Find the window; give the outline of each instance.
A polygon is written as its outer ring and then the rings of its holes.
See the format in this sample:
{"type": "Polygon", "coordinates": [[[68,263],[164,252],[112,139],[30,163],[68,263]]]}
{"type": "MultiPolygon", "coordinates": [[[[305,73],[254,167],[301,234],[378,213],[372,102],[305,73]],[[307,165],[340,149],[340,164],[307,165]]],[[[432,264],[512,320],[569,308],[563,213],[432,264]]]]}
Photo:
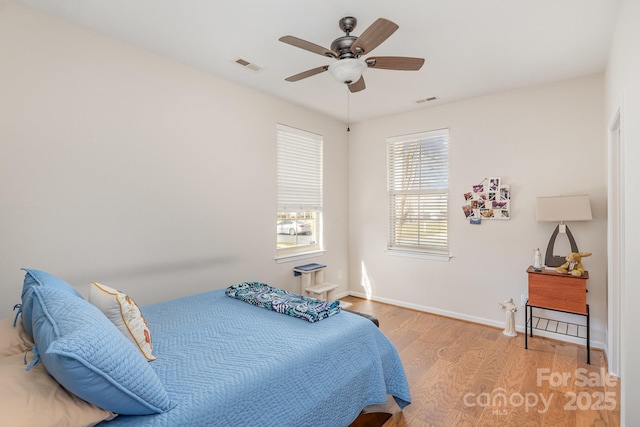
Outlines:
{"type": "Polygon", "coordinates": [[[323,141],[322,136],[282,125],[277,124],[277,176],[278,208],[276,225],[277,241],[277,257],[282,258],[322,250],[322,159],[323,141]]]}
{"type": "Polygon", "coordinates": [[[393,251],[418,252],[448,259],[448,153],[449,131],[445,129],[409,135],[387,138],[388,152],[388,191],[390,215],[388,250],[393,251]]]}

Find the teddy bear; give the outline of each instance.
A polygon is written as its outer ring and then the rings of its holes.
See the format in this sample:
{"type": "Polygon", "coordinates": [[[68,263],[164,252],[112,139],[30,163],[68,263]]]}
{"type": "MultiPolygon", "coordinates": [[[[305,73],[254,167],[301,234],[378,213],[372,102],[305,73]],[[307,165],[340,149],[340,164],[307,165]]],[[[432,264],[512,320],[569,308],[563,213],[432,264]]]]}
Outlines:
{"type": "Polygon", "coordinates": [[[584,272],[584,268],[581,259],[592,255],[592,252],[573,252],[568,254],[565,258],[567,262],[556,268],[557,272],[565,274],[570,274],[577,277],[581,277],[584,272]]]}

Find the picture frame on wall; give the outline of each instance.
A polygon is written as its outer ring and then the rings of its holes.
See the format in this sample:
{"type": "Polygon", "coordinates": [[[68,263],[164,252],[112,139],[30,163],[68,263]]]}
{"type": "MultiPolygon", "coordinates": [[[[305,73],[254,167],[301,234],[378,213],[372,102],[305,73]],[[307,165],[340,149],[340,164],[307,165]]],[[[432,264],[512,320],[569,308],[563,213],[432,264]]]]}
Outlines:
{"type": "MultiPolygon", "coordinates": [[[[461,206],[466,219],[470,221],[474,219],[501,220],[511,220],[511,193],[509,185],[504,185],[500,177],[485,178],[480,184],[473,185],[468,191],[463,193],[464,204],[461,206]]],[[[478,221],[473,223],[480,223],[478,221]]]]}

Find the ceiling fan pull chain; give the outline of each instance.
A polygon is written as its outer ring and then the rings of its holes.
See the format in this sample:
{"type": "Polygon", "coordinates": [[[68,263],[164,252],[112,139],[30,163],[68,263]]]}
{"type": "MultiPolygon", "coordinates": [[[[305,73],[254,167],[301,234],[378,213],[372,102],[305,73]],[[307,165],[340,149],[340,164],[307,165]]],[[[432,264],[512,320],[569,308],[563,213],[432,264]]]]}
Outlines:
{"type": "Polygon", "coordinates": [[[345,91],[347,92],[347,132],[350,132],[350,92],[349,90],[345,91]]]}

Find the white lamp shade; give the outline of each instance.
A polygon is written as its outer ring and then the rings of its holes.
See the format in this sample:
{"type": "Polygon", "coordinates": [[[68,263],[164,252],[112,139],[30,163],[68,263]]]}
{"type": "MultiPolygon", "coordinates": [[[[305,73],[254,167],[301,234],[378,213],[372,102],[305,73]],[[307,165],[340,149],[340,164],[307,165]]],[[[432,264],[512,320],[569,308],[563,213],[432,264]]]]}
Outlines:
{"type": "Polygon", "coordinates": [[[571,196],[560,196],[536,197],[536,221],[542,221],[562,222],[567,221],[581,221],[592,220],[592,214],[588,195],[575,195],[571,196]]]}
{"type": "Polygon", "coordinates": [[[332,63],[329,67],[329,72],[338,80],[343,83],[349,84],[357,82],[360,78],[363,72],[367,67],[367,65],[363,59],[349,58],[345,58],[332,63]]]}

